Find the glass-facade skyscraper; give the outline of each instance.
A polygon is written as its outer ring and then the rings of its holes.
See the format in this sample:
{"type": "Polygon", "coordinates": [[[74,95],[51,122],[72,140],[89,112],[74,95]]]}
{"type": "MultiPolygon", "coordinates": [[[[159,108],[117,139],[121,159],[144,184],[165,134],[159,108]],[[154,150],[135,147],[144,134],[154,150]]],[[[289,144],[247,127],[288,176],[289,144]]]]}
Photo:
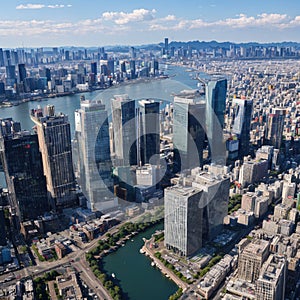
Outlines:
{"type": "Polygon", "coordinates": [[[223,138],[224,116],[226,105],[227,79],[221,78],[217,78],[209,81],[206,85],[206,132],[209,144],[210,154],[212,162],[216,163],[225,164],[225,159],[224,155],[225,151],[225,143],[223,142],[223,138]]]}
{"type": "Polygon", "coordinates": [[[239,158],[241,159],[245,156],[249,154],[250,133],[251,125],[252,111],[253,101],[244,99],[233,99],[232,104],[234,112],[234,122],[232,132],[238,136],[239,140],[239,158]]]}
{"type": "Polygon", "coordinates": [[[75,138],[73,144],[76,154],[75,169],[79,184],[87,200],[87,205],[92,211],[109,209],[117,206],[117,201],[113,195],[114,182],[112,176],[112,166],[110,154],[109,128],[107,112],[104,105],[99,101],[95,102],[82,98],[81,102],[81,106],[79,110],[75,111],[75,138]]]}
{"type": "Polygon", "coordinates": [[[21,131],[20,124],[11,120],[13,119],[7,119],[1,121],[1,133],[0,142],[1,146],[0,151],[1,162],[3,167],[8,188],[11,196],[10,198],[12,207],[19,217],[21,221],[35,219],[49,210],[46,185],[46,179],[43,173],[43,170],[41,154],[39,150],[38,138],[36,134],[31,134],[27,131],[21,131]]]}
{"type": "Polygon", "coordinates": [[[150,163],[155,165],[159,163],[156,161],[156,157],[160,152],[160,138],[159,107],[159,102],[155,102],[154,100],[140,100],[139,103],[138,111],[137,115],[139,124],[138,129],[139,130],[138,135],[138,145],[139,153],[138,163],[141,163],[142,165],[150,163]],[[152,159],[150,162],[151,157],[154,158],[154,162],[152,159]]]}
{"type": "Polygon", "coordinates": [[[136,133],[135,102],[135,101],[130,99],[127,95],[115,95],[111,102],[112,108],[112,116],[114,137],[115,155],[115,161],[117,166],[123,166],[136,165],[137,163],[136,133]]]}
{"type": "Polygon", "coordinates": [[[203,165],[203,148],[205,136],[205,110],[206,106],[204,101],[197,101],[195,93],[191,94],[184,94],[174,97],[174,108],[173,112],[174,116],[173,123],[173,132],[174,154],[174,167],[176,172],[186,169],[197,167],[203,165]]]}

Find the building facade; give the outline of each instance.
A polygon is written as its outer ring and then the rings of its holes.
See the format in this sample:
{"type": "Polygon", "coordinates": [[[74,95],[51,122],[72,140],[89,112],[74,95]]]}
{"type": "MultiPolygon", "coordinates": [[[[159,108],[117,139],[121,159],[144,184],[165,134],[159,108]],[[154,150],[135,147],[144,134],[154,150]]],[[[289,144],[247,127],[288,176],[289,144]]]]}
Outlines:
{"type": "Polygon", "coordinates": [[[71,143],[71,139],[70,124],[67,116],[63,114],[55,115],[54,106],[48,105],[44,111],[40,108],[31,110],[31,120],[35,123],[38,136],[39,145],[42,156],[44,172],[47,183],[47,189],[50,197],[56,208],[70,207],[77,203],[77,199],[75,191],[75,187],[76,187],[73,167],[71,143]]]}

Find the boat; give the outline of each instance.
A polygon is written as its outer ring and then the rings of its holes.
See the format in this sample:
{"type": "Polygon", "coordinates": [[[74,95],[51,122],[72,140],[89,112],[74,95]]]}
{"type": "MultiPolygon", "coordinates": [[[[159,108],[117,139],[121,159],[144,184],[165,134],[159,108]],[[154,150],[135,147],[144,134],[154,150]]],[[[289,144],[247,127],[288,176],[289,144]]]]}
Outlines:
{"type": "Polygon", "coordinates": [[[152,268],[153,267],[155,266],[155,262],[153,260],[151,263],[152,268]]]}
{"type": "Polygon", "coordinates": [[[110,275],[114,278],[115,278],[115,274],[113,273],[110,275]]]}

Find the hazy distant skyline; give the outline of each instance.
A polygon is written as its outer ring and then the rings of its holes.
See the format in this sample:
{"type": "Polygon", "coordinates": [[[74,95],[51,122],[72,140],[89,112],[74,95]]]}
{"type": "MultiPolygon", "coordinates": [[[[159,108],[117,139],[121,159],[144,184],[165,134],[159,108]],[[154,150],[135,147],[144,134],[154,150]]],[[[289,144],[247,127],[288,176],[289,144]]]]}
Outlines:
{"type": "Polygon", "coordinates": [[[288,1],[270,0],[265,1],[259,0],[246,1],[234,0],[190,0],[186,1],[130,0],[101,1],[97,0],[12,0],[8,1],[2,1],[0,13],[0,47],[5,48],[27,47],[78,46],[133,45],[156,43],[162,42],[165,36],[171,41],[210,40],[238,42],[270,42],[293,41],[300,42],[300,1],[292,0],[288,1]]]}

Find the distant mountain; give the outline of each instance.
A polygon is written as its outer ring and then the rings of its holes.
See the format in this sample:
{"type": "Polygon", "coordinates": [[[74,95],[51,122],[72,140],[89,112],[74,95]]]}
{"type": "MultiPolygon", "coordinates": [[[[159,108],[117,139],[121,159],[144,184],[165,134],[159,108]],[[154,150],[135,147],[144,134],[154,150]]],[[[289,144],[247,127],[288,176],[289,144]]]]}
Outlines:
{"type": "MultiPolygon", "coordinates": [[[[272,47],[276,46],[283,47],[291,47],[300,48],[300,43],[289,41],[281,42],[275,43],[277,42],[269,43],[259,43],[255,42],[241,43],[226,42],[208,41],[200,41],[196,40],[196,41],[181,42],[173,41],[169,43],[169,47],[173,47],[178,48],[182,47],[185,48],[190,47],[194,49],[208,49],[221,48],[228,49],[231,47],[229,46],[247,47],[245,48],[252,47],[262,46],[265,47],[272,47]]],[[[158,44],[162,47],[164,47],[163,43],[158,44]]]]}

